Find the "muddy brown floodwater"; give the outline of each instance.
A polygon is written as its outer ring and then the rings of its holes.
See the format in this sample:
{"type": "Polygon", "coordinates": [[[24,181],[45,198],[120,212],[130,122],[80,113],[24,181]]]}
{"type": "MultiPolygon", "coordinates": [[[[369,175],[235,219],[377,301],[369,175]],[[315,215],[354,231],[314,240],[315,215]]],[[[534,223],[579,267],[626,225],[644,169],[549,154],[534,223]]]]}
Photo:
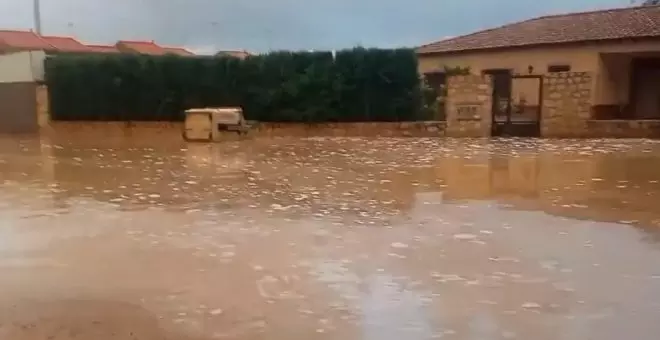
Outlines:
{"type": "Polygon", "coordinates": [[[155,340],[260,339],[345,339],[350,340],[487,339],[582,340],[658,339],[660,325],[660,141],[591,140],[587,141],[323,138],[256,140],[213,145],[120,140],[73,140],[21,139],[2,137],[0,143],[0,339],[16,340],[123,339],[155,340]]]}

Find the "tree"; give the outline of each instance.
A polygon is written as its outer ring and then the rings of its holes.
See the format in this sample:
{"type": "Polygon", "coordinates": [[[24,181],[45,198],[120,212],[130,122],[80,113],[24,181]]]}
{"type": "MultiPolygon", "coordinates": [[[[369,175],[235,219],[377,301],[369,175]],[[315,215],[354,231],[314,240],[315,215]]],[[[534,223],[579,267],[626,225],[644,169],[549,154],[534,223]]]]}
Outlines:
{"type": "Polygon", "coordinates": [[[656,5],[660,5],[660,0],[645,0],[642,2],[642,6],[649,6],[656,5]]]}

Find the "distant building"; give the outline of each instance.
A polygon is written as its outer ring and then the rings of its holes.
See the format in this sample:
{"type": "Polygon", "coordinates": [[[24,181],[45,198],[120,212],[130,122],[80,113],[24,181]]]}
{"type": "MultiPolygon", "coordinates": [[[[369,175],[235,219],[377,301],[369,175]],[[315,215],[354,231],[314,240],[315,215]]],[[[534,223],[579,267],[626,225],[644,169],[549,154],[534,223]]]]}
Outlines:
{"type": "Polygon", "coordinates": [[[90,49],[91,52],[96,53],[121,53],[115,45],[105,45],[87,44],[89,45],[85,45],[90,49]]]}
{"type": "Polygon", "coordinates": [[[88,46],[83,44],[77,40],[71,37],[45,36],[40,36],[38,37],[45,41],[50,45],[53,46],[56,52],[77,53],[90,53],[94,50],[88,46]]]}
{"type": "Polygon", "coordinates": [[[166,55],[170,54],[182,56],[196,56],[193,52],[181,47],[165,47],[157,44],[153,41],[133,41],[121,40],[116,44],[116,48],[121,52],[126,53],[136,53],[148,55],[166,55]]]}
{"type": "Polygon", "coordinates": [[[244,59],[251,55],[248,51],[242,50],[221,50],[223,51],[218,51],[215,56],[228,56],[237,58],[242,59],[244,59]]]}
{"type": "Polygon", "coordinates": [[[0,30],[0,54],[31,51],[42,51],[48,54],[63,53],[134,53],[150,55],[164,55],[171,54],[183,56],[196,56],[193,52],[181,47],[166,47],[159,45],[152,41],[138,41],[120,40],[114,45],[85,44],[72,37],[56,36],[41,36],[32,31],[6,30],[0,30]]]}
{"type": "Polygon", "coordinates": [[[168,54],[166,50],[152,41],[137,41],[121,40],[117,42],[116,46],[119,51],[125,53],[134,53],[150,55],[163,55],[168,54]]]}
{"type": "Polygon", "coordinates": [[[182,56],[195,56],[196,54],[184,48],[178,47],[162,47],[166,50],[166,54],[172,54],[182,56]]]}

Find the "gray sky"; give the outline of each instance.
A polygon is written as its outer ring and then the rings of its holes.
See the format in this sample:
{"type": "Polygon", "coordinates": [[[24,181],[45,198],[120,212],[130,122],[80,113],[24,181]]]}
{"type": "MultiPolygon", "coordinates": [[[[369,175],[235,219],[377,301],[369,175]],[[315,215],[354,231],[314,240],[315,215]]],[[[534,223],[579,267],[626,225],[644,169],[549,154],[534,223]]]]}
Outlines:
{"type": "MultiPolygon", "coordinates": [[[[72,35],[85,42],[112,43],[119,39],[155,40],[165,45],[181,45],[209,52],[217,49],[245,49],[256,51],[275,49],[336,49],[358,45],[382,47],[415,46],[445,37],[457,35],[539,15],[629,5],[630,0],[366,0],[41,0],[44,34],[72,35]]],[[[25,29],[32,27],[32,0],[0,0],[0,28],[25,29]]]]}

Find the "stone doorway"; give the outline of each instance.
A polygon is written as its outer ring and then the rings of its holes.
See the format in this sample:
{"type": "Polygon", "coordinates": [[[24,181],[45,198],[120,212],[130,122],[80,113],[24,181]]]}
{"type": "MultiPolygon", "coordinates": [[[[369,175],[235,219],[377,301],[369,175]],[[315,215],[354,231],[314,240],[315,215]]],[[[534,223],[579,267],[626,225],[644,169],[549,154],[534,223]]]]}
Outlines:
{"type": "Polygon", "coordinates": [[[647,59],[640,59],[634,60],[630,96],[630,102],[636,119],[646,120],[651,119],[655,120],[660,119],[660,58],[647,59]]]}
{"type": "Polygon", "coordinates": [[[540,136],[540,129],[543,77],[539,75],[514,75],[508,70],[496,70],[489,73],[492,80],[492,123],[491,127],[493,136],[509,136],[536,137],[540,136]]]}

